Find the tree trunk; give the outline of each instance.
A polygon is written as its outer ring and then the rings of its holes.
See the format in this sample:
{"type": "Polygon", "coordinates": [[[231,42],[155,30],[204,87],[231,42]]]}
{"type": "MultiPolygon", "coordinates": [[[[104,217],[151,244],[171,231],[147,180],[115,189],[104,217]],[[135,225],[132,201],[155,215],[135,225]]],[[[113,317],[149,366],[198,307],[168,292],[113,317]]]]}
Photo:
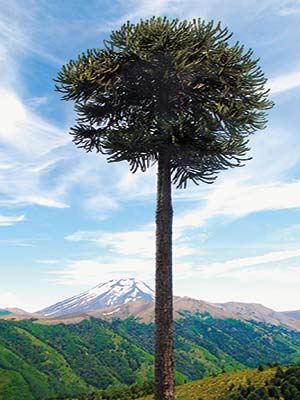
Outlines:
{"type": "Polygon", "coordinates": [[[155,400],[174,400],[174,362],[173,339],[173,304],[172,281],[172,221],[173,215],[171,195],[171,182],[170,159],[167,151],[159,153],[158,169],[156,219],[156,286],[155,311],[155,400]]]}

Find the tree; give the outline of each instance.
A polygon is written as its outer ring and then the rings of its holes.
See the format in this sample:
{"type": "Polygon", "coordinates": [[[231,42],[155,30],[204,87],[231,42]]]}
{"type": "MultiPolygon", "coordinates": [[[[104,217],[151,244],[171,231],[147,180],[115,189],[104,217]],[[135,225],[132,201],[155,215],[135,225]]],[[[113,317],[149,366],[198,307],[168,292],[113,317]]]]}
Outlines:
{"type": "Polygon", "coordinates": [[[272,107],[264,87],[266,81],[256,59],[252,59],[252,50],[247,51],[238,43],[230,45],[231,34],[219,24],[197,20],[182,22],[154,17],[136,24],[128,22],[118,30],[112,32],[108,41],[104,41],[104,48],[87,50],[62,68],[56,80],[56,89],[63,94],[63,100],[73,100],[78,117],[76,125],[70,131],[75,144],[88,152],[94,150],[108,156],[108,162],[127,161],[133,173],[139,169],[143,172],[154,163],[158,164],[156,222],[156,294],[155,317],[156,331],[155,360],[156,400],[174,399],[174,382],[172,294],[172,218],[171,183],[180,188],[185,188],[189,179],[197,185],[201,182],[212,183],[221,170],[243,165],[248,148],[247,137],[259,129],[264,129],[266,122],[266,110],[272,107]]]}

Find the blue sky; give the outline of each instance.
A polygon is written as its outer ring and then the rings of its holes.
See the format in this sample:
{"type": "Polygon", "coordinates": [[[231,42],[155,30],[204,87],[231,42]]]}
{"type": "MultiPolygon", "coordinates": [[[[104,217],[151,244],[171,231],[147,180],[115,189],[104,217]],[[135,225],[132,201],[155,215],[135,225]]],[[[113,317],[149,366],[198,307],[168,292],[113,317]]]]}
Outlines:
{"type": "Polygon", "coordinates": [[[74,121],[72,105],[61,101],[52,81],[63,64],[88,48],[99,47],[112,29],[117,29],[124,21],[161,15],[181,19],[199,17],[220,22],[234,33],[234,39],[252,48],[269,80],[270,96],[277,103],[270,113],[268,128],[251,137],[251,161],[243,168],[222,172],[214,185],[189,186],[186,190],[174,190],[174,293],[214,302],[234,301],[257,302],[278,310],[300,309],[299,287],[300,283],[300,157],[299,112],[300,90],[300,0],[185,0],[134,0],[106,1],[100,0],[78,1],[11,0],[0,7],[0,251],[0,307],[16,306],[33,311],[113,278],[134,276],[153,286],[154,258],[155,167],[144,173],[130,174],[127,163],[107,164],[105,158],[96,154],[87,154],[73,145],[67,131],[74,121]]]}

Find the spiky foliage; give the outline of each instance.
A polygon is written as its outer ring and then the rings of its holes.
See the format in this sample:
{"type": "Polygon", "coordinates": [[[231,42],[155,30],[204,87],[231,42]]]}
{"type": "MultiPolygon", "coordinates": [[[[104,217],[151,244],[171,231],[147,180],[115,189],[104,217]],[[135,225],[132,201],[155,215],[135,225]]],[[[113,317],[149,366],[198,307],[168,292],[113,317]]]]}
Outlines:
{"type": "Polygon", "coordinates": [[[143,172],[157,159],[160,152],[168,151],[171,162],[172,181],[179,187],[185,187],[189,179],[197,184],[200,180],[209,183],[213,181],[220,170],[242,165],[247,151],[247,137],[255,131],[264,128],[266,121],[265,111],[272,106],[264,89],[265,79],[256,59],[252,59],[252,50],[247,51],[238,43],[229,45],[231,34],[219,24],[215,26],[213,22],[206,23],[200,19],[189,22],[154,17],[136,24],[128,22],[117,31],[112,32],[109,40],[104,42],[104,48],[88,50],[64,66],[58,75],[56,89],[63,93],[63,100],[73,100],[78,114],[77,124],[70,132],[76,145],[88,151],[94,150],[108,155],[108,162],[127,160],[133,172],[140,168],[143,172]]]}

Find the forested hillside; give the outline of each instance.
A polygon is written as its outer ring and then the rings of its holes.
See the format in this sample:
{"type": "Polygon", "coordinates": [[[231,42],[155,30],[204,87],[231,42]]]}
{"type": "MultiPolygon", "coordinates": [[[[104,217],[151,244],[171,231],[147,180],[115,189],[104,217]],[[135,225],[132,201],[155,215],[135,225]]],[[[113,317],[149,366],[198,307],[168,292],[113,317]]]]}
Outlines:
{"type": "MultiPolygon", "coordinates": [[[[30,321],[0,321],[0,399],[6,400],[18,398],[16,393],[21,390],[24,395],[21,399],[48,399],[79,396],[96,393],[104,389],[119,388],[137,383],[141,385],[153,379],[153,352],[154,342],[153,337],[154,329],[153,324],[139,323],[134,317],[123,320],[115,320],[111,322],[95,319],[83,321],[78,324],[41,325],[30,321]]],[[[265,365],[269,362],[285,364],[300,362],[300,335],[282,328],[253,323],[248,323],[231,319],[223,320],[200,314],[193,316],[187,314],[175,322],[176,379],[178,384],[227,371],[254,368],[261,364],[265,365]]]]}

